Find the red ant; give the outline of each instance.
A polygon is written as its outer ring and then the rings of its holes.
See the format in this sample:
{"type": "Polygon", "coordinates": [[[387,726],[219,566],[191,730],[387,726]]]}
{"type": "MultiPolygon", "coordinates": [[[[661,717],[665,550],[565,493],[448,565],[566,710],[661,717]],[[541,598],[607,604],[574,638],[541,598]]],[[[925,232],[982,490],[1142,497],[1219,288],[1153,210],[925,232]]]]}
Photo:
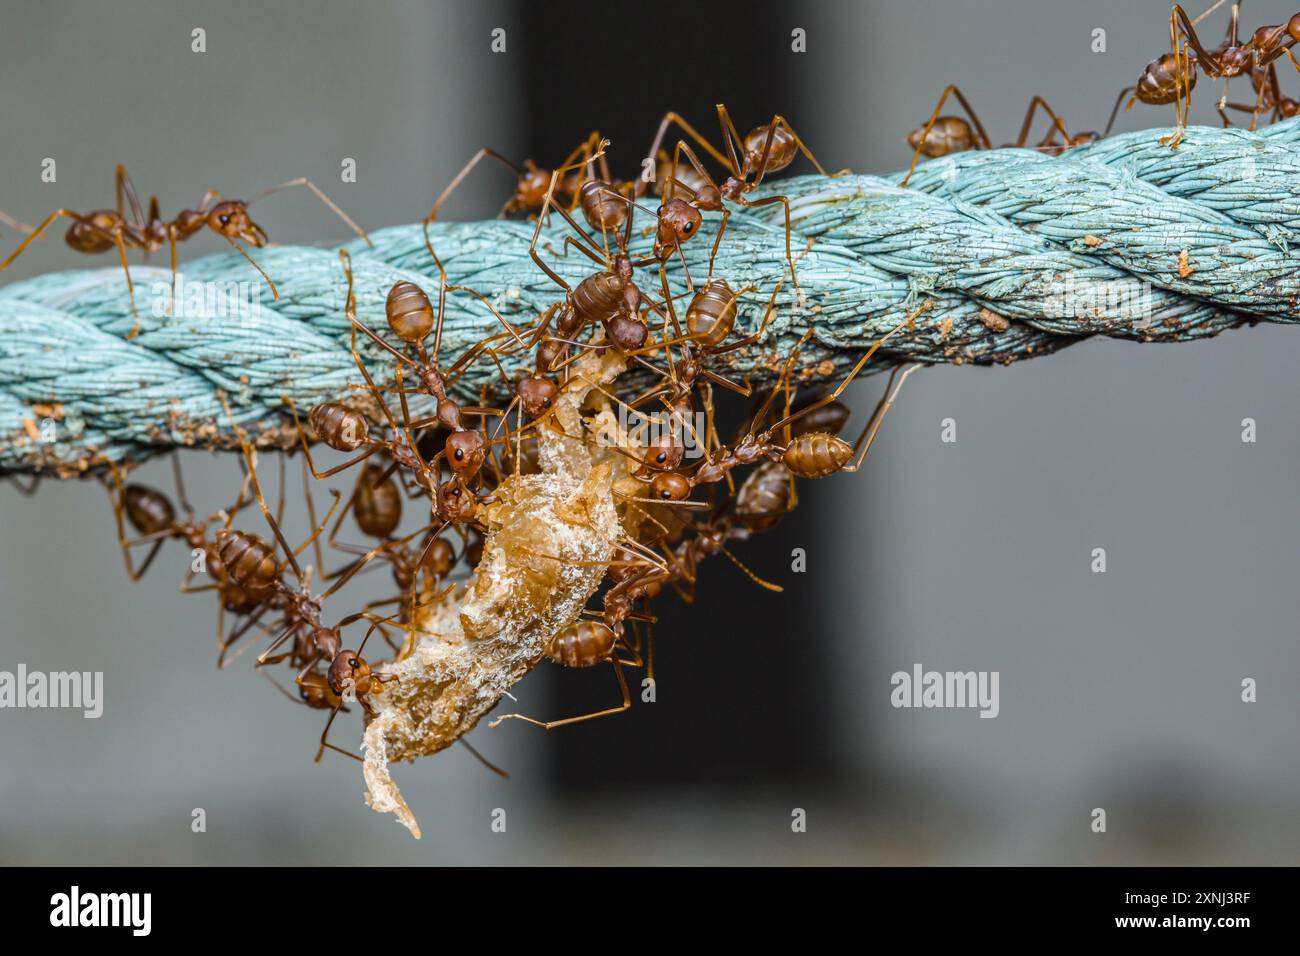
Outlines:
{"type": "MultiPolygon", "coordinates": [[[[921,156],[936,158],[960,152],[977,149],[989,150],[994,148],[982,124],[966,98],[957,86],[949,84],[945,89],[927,123],[909,134],[907,141],[915,152],[907,175],[900,184],[905,189],[921,156]],[[939,116],[950,94],[956,97],[970,118],[970,122],[958,116],[939,116]]],[[[1072,147],[1095,141],[1101,137],[1096,132],[1085,132],[1070,136],[1063,121],[1041,96],[1035,95],[1031,100],[1016,141],[1010,147],[1025,148],[1037,109],[1041,109],[1050,117],[1051,125],[1045,137],[1033,149],[1047,153],[1057,153],[1072,147]],[[1056,142],[1058,132],[1062,141],[1056,142]]]]}
{"type": "Polygon", "coordinates": [[[78,252],[94,254],[116,248],[125,274],[134,322],[127,338],[134,338],[139,329],[132,281],[126,255],[127,248],[140,249],[147,255],[169,246],[174,287],[177,268],[176,245],[206,228],[223,238],[252,265],[267,283],[274,298],[278,299],[278,291],[273,281],[247,253],[241,242],[259,249],[268,243],[266,232],[249,217],[248,207],[258,200],[283,189],[302,186],[309,189],[370,245],[367,234],[308,179],[300,178],[266,189],[249,201],[223,199],[215,189],[207,191],[196,208],[183,210],[171,221],[162,218],[156,196],[149,200],[149,215],[145,216],[131,180],[124,166],[116,167],[116,208],[83,214],[66,208],[57,209],[44,219],[0,265],[2,272],[59,217],[73,220],[64,240],[78,252]],[[124,206],[124,196],[130,207],[129,219],[124,206]]]}
{"type": "MultiPolygon", "coordinates": [[[[1135,87],[1121,91],[1120,97],[1131,91],[1132,95],[1125,109],[1126,113],[1138,101],[1155,105],[1173,103],[1176,108],[1176,130],[1170,136],[1161,138],[1161,144],[1176,148],[1181,141],[1190,111],[1190,94],[1196,83],[1198,68],[1208,76],[1228,80],[1245,72],[1250,75],[1257,94],[1256,108],[1249,110],[1255,117],[1266,108],[1265,84],[1273,86],[1273,105],[1275,112],[1281,108],[1281,93],[1276,89],[1275,72],[1271,82],[1268,76],[1274,62],[1285,54],[1300,71],[1300,63],[1289,50],[1300,38],[1300,14],[1293,15],[1286,24],[1258,28],[1248,42],[1240,43],[1238,33],[1240,4],[1234,4],[1227,34],[1224,41],[1213,50],[1205,50],[1194,27],[1221,4],[1217,3],[1195,20],[1191,20],[1179,4],[1172,5],[1169,23],[1171,51],[1148,64],[1135,87]]],[[[1227,126],[1226,87],[1217,109],[1227,126]]],[[[1234,103],[1231,108],[1241,110],[1242,106],[1234,103]]]]}
{"type": "Polygon", "coordinates": [[[695,210],[721,212],[722,218],[709,259],[709,278],[730,214],[723,200],[748,208],[755,208],[778,203],[784,207],[787,257],[795,290],[799,290],[791,246],[790,206],[787,197],[776,195],[752,201],[744,197],[760,186],[766,175],[786,169],[801,152],[823,176],[838,176],[848,171],[832,174],[826,171],[782,115],[774,115],[768,125],[757,127],[741,138],[724,104],[716,104],[726,150],[725,157],[684,119],[673,111],[665,114],[647,156],[654,161],[669,125],[677,125],[714,159],[726,168],[729,173],[720,186],[709,174],[689,144],[679,138],[675,147],[671,167],[674,171],[664,189],[668,206],[679,188],[691,197],[687,204],[695,210]],[[705,184],[694,189],[676,176],[682,154],[687,157],[696,177],[705,184]]]}

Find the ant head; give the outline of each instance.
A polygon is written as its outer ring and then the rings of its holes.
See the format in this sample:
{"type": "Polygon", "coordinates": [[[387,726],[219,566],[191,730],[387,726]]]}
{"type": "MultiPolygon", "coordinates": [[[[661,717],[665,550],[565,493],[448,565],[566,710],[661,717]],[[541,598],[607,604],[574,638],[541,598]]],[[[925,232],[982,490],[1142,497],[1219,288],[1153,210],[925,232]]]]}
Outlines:
{"type": "Polygon", "coordinates": [[[666,472],[674,470],[681,464],[685,453],[685,445],[671,429],[660,432],[651,442],[643,459],[644,467],[649,471],[666,472]]]}
{"type": "Polygon", "coordinates": [[[533,160],[525,160],[523,173],[518,179],[513,195],[506,205],[506,212],[511,213],[540,208],[544,202],[547,192],[550,187],[551,171],[538,168],[533,160]]]}
{"type": "Polygon", "coordinates": [[[433,306],[425,292],[412,282],[398,281],[390,288],[386,303],[386,317],[391,330],[406,343],[415,344],[424,340],[432,330],[434,322],[433,306]]]}
{"type": "Polygon", "coordinates": [[[448,436],[444,447],[448,463],[455,475],[465,479],[471,478],[479,472],[483,465],[486,457],[487,445],[484,435],[476,430],[463,430],[454,432],[448,436]]]}
{"type": "Polygon", "coordinates": [[[249,216],[246,203],[238,200],[228,200],[216,204],[207,215],[207,223],[212,230],[231,240],[241,239],[256,247],[263,247],[267,241],[266,233],[249,216]]]}
{"type": "Polygon", "coordinates": [[[655,248],[656,254],[663,256],[677,246],[693,237],[698,231],[702,221],[701,213],[688,202],[675,198],[659,207],[655,248]]]}
{"type": "Polygon", "coordinates": [[[456,475],[440,486],[440,517],[444,520],[454,522],[464,522],[472,519],[477,506],[476,498],[456,475]]]}
{"type": "Polygon", "coordinates": [[[175,521],[174,509],[166,496],[154,489],[144,485],[132,484],[125,488],[123,498],[125,514],[133,527],[142,534],[154,534],[172,527],[175,521]]]}
{"type": "Polygon", "coordinates": [[[650,485],[650,493],[649,497],[665,501],[683,501],[689,498],[692,489],[690,481],[684,476],[674,472],[665,472],[655,476],[650,485]]]}
{"type": "Polygon", "coordinates": [[[620,312],[606,321],[605,326],[606,335],[611,343],[624,352],[631,352],[640,349],[644,344],[648,335],[648,329],[642,322],[620,312]]]}
{"type": "Polygon", "coordinates": [[[65,236],[66,243],[75,250],[84,253],[97,253],[106,251],[114,247],[115,243],[111,237],[121,226],[121,218],[111,211],[95,212],[83,220],[74,221],[65,236]]]}
{"type": "Polygon", "coordinates": [[[343,649],[334,657],[328,672],[328,686],[337,695],[342,695],[351,687],[354,696],[360,697],[370,692],[371,686],[371,667],[355,650],[343,649]]]}
{"type": "Polygon", "coordinates": [[[532,419],[539,417],[552,407],[559,391],[558,386],[550,380],[541,376],[528,376],[520,379],[516,385],[516,393],[526,414],[532,419]]]}
{"type": "Polygon", "coordinates": [[[1300,42],[1300,12],[1290,18],[1287,25],[1287,32],[1289,36],[1293,41],[1300,42]]]}

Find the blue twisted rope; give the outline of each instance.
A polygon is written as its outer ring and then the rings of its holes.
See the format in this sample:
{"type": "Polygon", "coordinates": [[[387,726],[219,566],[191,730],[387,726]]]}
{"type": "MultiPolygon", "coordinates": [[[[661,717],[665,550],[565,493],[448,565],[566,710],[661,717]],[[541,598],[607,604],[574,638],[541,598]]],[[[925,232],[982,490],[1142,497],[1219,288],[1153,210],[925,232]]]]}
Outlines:
{"type": "MultiPolygon", "coordinates": [[[[798,177],[773,183],[762,194],[790,197],[800,295],[787,279],[782,206],[734,212],[714,270],[746,293],[737,324],[740,336],[758,328],[773,289],[782,282],[763,343],[728,357],[734,374],[769,378],[793,340],[812,329],[807,355],[810,378],[832,377],[910,314],[915,322],[892,339],[873,371],[901,362],[1005,363],[1048,353],[1091,335],[1163,342],[1196,340],[1251,321],[1295,322],[1300,314],[1300,261],[1291,250],[1300,234],[1300,121],[1290,120],[1257,132],[1192,127],[1176,152],[1158,144],[1165,130],[1128,133],[1052,158],[1024,149],[974,152],[925,163],[903,191],[900,176],[798,177]]],[[[351,328],[344,314],[345,278],[336,250],[287,246],[254,253],[280,290],[278,301],[244,259],[231,253],[187,262],[171,314],[169,270],[133,266],[140,334],[127,340],[133,321],[123,275],[118,267],[50,273],[0,289],[0,472],[77,475],[110,462],[135,462],[176,447],[230,447],[233,438],[220,401],[227,394],[237,420],[264,444],[286,445],[295,438],[284,397],[303,405],[353,397],[360,379],[350,348],[351,328]]],[[[509,322],[523,329],[562,294],[528,257],[532,224],[499,221],[436,224],[430,232],[451,283],[478,289],[509,322]]],[[[436,294],[438,278],[417,223],[373,233],[374,247],[351,243],[359,316],[385,333],[384,303],[391,284],[405,278],[436,294]]],[[[462,291],[448,296],[444,336],[444,363],[503,327],[479,299],[462,291]]],[[[564,231],[554,226],[543,235],[542,254],[573,284],[593,268],[580,255],[561,256],[564,231]]],[[[704,276],[718,216],[709,215],[704,234],[685,247],[691,276],[704,276]]],[[[471,364],[458,385],[469,395],[501,381],[501,370],[487,358],[471,364]]],[[[357,349],[378,380],[391,381],[391,360],[361,336],[357,349]]],[[[675,294],[686,288],[682,265],[674,261],[667,270],[675,294]]],[[[506,375],[518,374],[527,360],[521,353],[501,357],[506,375]]],[[[642,291],[658,296],[658,281],[646,271],[642,291]]]]}

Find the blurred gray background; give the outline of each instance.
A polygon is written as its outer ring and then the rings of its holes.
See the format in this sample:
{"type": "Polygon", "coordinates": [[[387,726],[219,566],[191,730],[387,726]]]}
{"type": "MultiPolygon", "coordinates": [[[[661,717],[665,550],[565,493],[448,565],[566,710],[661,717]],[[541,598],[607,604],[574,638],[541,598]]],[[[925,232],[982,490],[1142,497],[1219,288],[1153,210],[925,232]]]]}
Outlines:
{"type": "MultiPolygon", "coordinates": [[[[913,377],[861,473],[803,486],[801,509],[742,556],[788,592],[769,597],[724,562],[706,566],[695,610],[662,608],[659,702],[607,720],[549,735],[520,726],[478,731],[472,741],[513,774],[508,782],[489,776],[460,747],[394,772],[426,834],[420,843],[364,806],[358,766],[342,758],[311,764],[322,714],[291,706],[245,666],[215,670],[213,600],[175,591],[189,555],[173,544],[142,583],[126,581],[104,492],[96,483],[46,483],[32,499],[0,486],[0,669],[104,670],[107,702],[99,721],[68,711],[0,711],[0,863],[230,863],[807,862],[880,863],[1296,863],[1300,798],[1297,620],[1300,332],[1264,325],[1187,346],[1149,346],[1097,341],[1005,369],[937,368],[913,377]],[[892,709],[890,675],[918,663],[928,669],[1000,671],[1001,714],[892,709]],[[808,573],[790,573],[789,548],[807,549],[808,573]],[[1240,702],[1242,678],[1259,680],[1259,703],[1240,702]],[[1108,833],[1089,832],[1092,808],[1107,809],[1108,833]],[[1095,547],[1107,549],[1108,573],[1090,573],[1095,547]],[[1258,443],[1241,443],[1244,417],[1258,421],[1258,443]],[[790,832],[794,807],[808,811],[807,833],[790,832]],[[942,419],[957,420],[957,443],[940,442],[942,419]],[[207,833],[190,832],[195,807],[207,811],[207,833]],[[507,810],[507,833],[490,830],[494,808],[507,810]]],[[[910,2],[654,6],[653,16],[581,3],[23,4],[0,2],[0,210],[32,223],[60,205],[84,210],[110,204],[117,161],[171,212],[213,187],[235,196],[305,174],[369,228],[413,220],[479,145],[551,163],[594,126],[640,151],[664,109],[679,109],[712,133],[711,103],[729,101],[742,128],[784,112],[827,165],[883,173],[907,165],[906,133],[926,118],[946,82],[962,86],[996,143],[1013,140],[1029,98],[1039,92],[1077,129],[1101,128],[1117,92],[1168,44],[1166,2],[910,2]],[[58,159],[58,182],[40,183],[41,159],[58,159]],[[357,159],[357,183],[338,182],[343,157],[357,159]],[[488,51],[492,28],[507,29],[507,53],[488,51]],[[207,30],[207,54],[189,51],[193,28],[207,30]],[[789,51],[793,28],[807,30],[807,53],[789,51]],[[1095,28],[1106,30],[1106,53],[1090,51],[1095,28]]],[[[516,690],[526,713],[561,716],[613,699],[607,671],[558,675],[545,664],[516,690]]],[[[303,190],[270,198],[259,218],[278,242],[343,240],[342,225],[303,190]]],[[[185,454],[189,495],[202,510],[229,496],[239,474],[232,460],[185,454]]],[[[2,278],[93,264],[61,243],[62,226],[2,278]]],[[[470,179],[452,216],[491,215],[510,183],[495,171],[470,179]]],[[[1294,13],[1284,2],[1251,0],[1242,14],[1249,29],[1294,13]]],[[[1137,105],[1119,129],[1169,124],[1174,110],[1137,105]]],[[[1211,122],[1217,86],[1203,79],[1195,118],[1211,122]]],[[[855,384],[852,405],[869,409],[880,383],[855,384]]],[[[154,462],[141,479],[170,490],[170,469],[154,462]]],[[[187,258],[221,250],[205,236],[182,250],[187,258]]],[[[1221,39],[1226,6],[1203,29],[1210,44],[1221,39]]],[[[1284,61],[1281,82],[1294,95],[1300,80],[1284,61]]],[[[355,715],[336,732],[344,743],[359,733],[355,715]]]]}

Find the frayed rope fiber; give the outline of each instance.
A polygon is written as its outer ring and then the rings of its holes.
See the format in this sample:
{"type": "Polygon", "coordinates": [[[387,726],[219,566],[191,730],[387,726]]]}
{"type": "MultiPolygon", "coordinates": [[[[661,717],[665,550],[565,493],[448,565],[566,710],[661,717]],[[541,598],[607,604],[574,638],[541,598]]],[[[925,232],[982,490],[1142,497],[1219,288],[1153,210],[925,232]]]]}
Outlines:
{"type": "MultiPolygon", "coordinates": [[[[728,375],[771,379],[798,336],[811,329],[800,381],[830,379],[911,314],[916,318],[889,341],[868,372],[906,361],[990,364],[1036,357],[1095,334],[1151,342],[1189,341],[1249,322],[1295,323],[1300,314],[1300,119],[1255,132],[1191,127],[1176,151],[1160,145],[1157,129],[1120,135],[1055,157],[1014,149],[974,152],[927,162],[901,190],[902,176],[793,177],[767,184],[762,194],[789,197],[799,288],[788,281],[782,206],[733,212],[713,271],[745,293],[734,334],[742,337],[759,327],[773,289],[782,282],[763,343],[727,356],[728,375]]],[[[127,340],[134,321],[120,267],[51,273],[0,288],[0,474],[82,475],[109,462],[130,463],[179,447],[231,447],[235,442],[220,400],[226,395],[237,421],[264,444],[288,444],[296,436],[284,397],[304,408],[318,401],[355,399],[360,378],[350,349],[351,329],[343,308],[347,282],[336,250],[282,245],[252,252],[280,289],[278,301],[244,259],[232,253],[186,262],[172,301],[169,269],[133,265],[140,333],[127,340]]],[[[486,296],[504,317],[523,330],[564,293],[529,258],[532,222],[435,223],[430,232],[451,284],[469,286],[486,296]]],[[[373,232],[374,247],[351,243],[359,319],[384,335],[386,292],[400,278],[418,283],[436,300],[438,276],[417,223],[373,232]]],[[[504,330],[481,301],[464,292],[448,295],[442,355],[445,365],[482,338],[504,330]]],[[[563,254],[563,229],[552,227],[538,244],[543,256],[574,285],[594,268],[583,256],[563,254]]],[[[697,283],[706,273],[718,216],[708,215],[704,232],[684,247],[687,266],[697,283]]],[[[502,379],[497,364],[483,357],[457,383],[468,395],[502,379]]],[[[391,359],[361,335],[356,347],[379,380],[392,382],[391,359]]],[[[647,268],[636,276],[643,293],[659,298],[658,276],[647,268]]],[[[531,359],[518,349],[501,362],[512,377],[531,359]]],[[[680,260],[667,270],[675,296],[687,288],[680,260]]]]}

